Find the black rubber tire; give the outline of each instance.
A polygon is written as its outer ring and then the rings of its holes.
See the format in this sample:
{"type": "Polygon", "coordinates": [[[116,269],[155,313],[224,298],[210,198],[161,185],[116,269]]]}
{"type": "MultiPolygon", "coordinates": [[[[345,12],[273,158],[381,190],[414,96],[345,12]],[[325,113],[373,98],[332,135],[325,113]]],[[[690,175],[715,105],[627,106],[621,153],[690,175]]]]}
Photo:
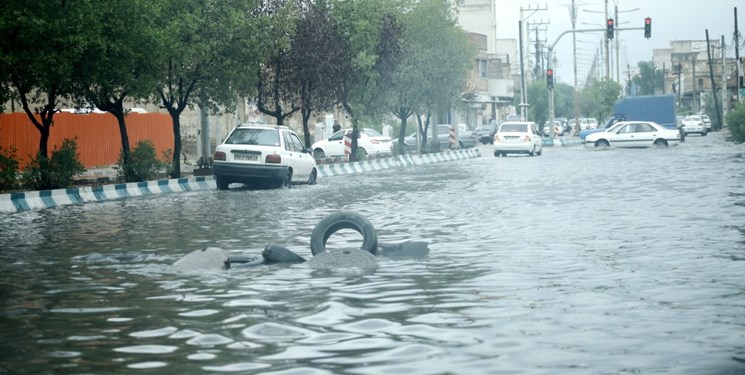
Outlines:
{"type": "Polygon", "coordinates": [[[658,139],[654,141],[654,146],[661,147],[668,147],[668,142],[663,139],[658,139]]]}
{"type": "Polygon", "coordinates": [[[262,254],[264,260],[267,264],[278,263],[301,263],[307,261],[302,257],[288,249],[282,246],[274,244],[268,244],[263,251],[262,254]]]}
{"type": "Polygon", "coordinates": [[[595,147],[609,147],[610,145],[608,141],[604,139],[601,139],[595,142],[595,147]]]}
{"type": "Polygon", "coordinates": [[[314,150],[313,151],[313,157],[316,159],[323,159],[326,157],[325,153],[323,149],[318,148],[314,150]]]}
{"type": "Polygon", "coordinates": [[[315,185],[317,182],[317,171],[315,168],[312,170],[307,183],[309,185],[315,185]]]}
{"type": "Polygon", "coordinates": [[[288,168],[286,176],[280,180],[279,179],[278,186],[280,188],[291,188],[292,186],[292,177],[293,173],[292,169],[288,168]]]}
{"type": "Polygon", "coordinates": [[[329,215],[320,221],[314,228],[311,234],[310,246],[312,254],[315,255],[325,252],[325,246],[329,237],[336,232],[342,229],[351,229],[356,231],[363,236],[363,242],[359,249],[367,251],[374,255],[377,253],[377,235],[372,223],[359,213],[352,211],[338,211],[329,215]]]}
{"type": "Polygon", "coordinates": [[[224,190],[228,189],[230,183],[225,178],[218,175],[215,175],[215,179],[218,191],[219,190],[224,190]]]}

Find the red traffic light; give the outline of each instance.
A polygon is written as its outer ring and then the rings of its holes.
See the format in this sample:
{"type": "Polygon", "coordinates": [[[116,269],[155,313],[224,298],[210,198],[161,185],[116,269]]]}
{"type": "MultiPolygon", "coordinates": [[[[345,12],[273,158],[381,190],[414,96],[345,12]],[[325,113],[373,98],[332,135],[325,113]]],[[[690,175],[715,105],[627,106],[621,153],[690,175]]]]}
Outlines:
{"type": "Polygon", "coordinates": [[[548,69],[546,73],[549,76],[553,76],[553,71],[552,69],[548,69]]]}
{"type": "Polygon", "coordinates": [[[644,29],[644,34],[645,38],[650,38],[651,36],[651,19],[650,17],[646,17],[644,21],[645,22],[644,29]]]}
{"type": "Polygon", "coordinates": [[[646,19],[645,17],[645,25],[651,25],[651,18],[647,17],[646,19]]]}
{"type": "Polygon", "coordinates": [[[608,26],[612,26],[610,27],[614,26],[614,20],[612,19],[608,19],[607,22],[608,26]]]}

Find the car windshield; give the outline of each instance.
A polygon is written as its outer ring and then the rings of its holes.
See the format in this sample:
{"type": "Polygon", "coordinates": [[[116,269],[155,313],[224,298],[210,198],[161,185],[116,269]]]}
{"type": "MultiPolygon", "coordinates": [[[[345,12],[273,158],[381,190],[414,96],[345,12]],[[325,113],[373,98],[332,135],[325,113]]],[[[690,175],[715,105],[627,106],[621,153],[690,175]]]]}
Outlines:
{"type": "Polygon", "coordinates": [[[612,132],[616,131],[619,127],[623,126],[626,123],[621,122],[617,122],[609,128],[608,128],[607,132],[612,132]]]}
{"type": "Polygon", "coordinates": [[[273,129],[253,128],[237,128],[224,143],[231,144],[259,145],[266,146],[280,146],[279,132],[273,129]]]}
{"type": "Polygon", "coordinates": [[[363,130],[366,135],[371,137],[375,137],[384,136],[376,130],[371,128],[364,128],[363,130]]]}
{"type": "Polygon", "coordinates": [[[505,132],[526,132],[528,131],[527,124],[504,124],[500,127],[499,131],[500,133],[505,132]]]}
{"type": "Polygon", "coordinates": [[[689,116],[684,119],[685,120],[698,121],[702,121],[702,118],[699,116],[689,116]]]}

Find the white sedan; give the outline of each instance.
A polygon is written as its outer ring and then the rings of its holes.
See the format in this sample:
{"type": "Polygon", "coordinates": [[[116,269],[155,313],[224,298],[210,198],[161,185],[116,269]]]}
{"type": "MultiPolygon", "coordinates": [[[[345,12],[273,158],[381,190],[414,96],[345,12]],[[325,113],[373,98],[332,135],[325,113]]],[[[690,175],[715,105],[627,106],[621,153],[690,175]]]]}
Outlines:
{"type": "Polygon", "coordinates": [[[698,115],[691,115],[687,116],[681,120],[681,125],[685,136],[692,133],[697,133],[703,136],[707,136],[707,127],[704,121],[702,116],[698,115]]]}
{"type": "MultiPolygon", "coordinates": [[[[384,136],[374,129],[368,128],[363,128],[359,130],[358,145],[358,149],[363,155],[382,156],[391,154],[391,150],[392,142],[390,137],[384,136]]],[[[316,142],[312,144],[313,156],[317,159],[321,159],[329,157],[337,157],[346,155],[345,150],[344,139],[345,135],[351,138],[352,128],[337,131],[327,139],[316,142]]]]}
{"type": "Polygon", "coordinates": [[[315,184],[317,177],[317,168],[315,160],[295,132],[285,126],[245,124],[238,126],[232,130],[223,143],[217,146],[213,159],[213,172],[218,190],[226,190],[231,183],[242,183],[252,187],[288,187],[292,184],[315,184]]]}
{"type": "Polygon", "coordinates": [[[661,147],[666,147],[670,145],[678,145],[680,141],[680,132],[676,129],[669,129],[653,122],[628,121],[617,123],[610,128],[604,131],[590,134],[584,139],[587,146],[601,147],[629,147],[636,148],[656,146],[661,147]]]}
{"type": "Polygon", "coordinates": [[[497,132],[494,137],[494,156],[506,155],[510,153],[522,153],[531,156],[542,154],[542,140],[536,128],[535,123],[531,122],[506,122],[501,124],[497,132]]]}

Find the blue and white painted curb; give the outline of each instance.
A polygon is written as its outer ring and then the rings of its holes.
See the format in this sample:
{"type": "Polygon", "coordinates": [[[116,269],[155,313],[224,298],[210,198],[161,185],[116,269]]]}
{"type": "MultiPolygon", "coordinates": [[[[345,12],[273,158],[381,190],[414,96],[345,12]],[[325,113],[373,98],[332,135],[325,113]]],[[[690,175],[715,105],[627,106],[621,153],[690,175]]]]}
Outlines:
{"type": "Polygon", "coordinates": [[[564,147],[579,146],[583,144],[583,139],[576,137],[571,137],[567,138],[554,138],[556,139],[548,138],[543,138],[542,145],[550,147],[564,147]]]}
{"type": "Polygon", "coordinates": [[[106,185],[101,186],[72,188],[4,194],[0,194],[0,212],[18,212],[39,209],[51,208],[66,205],[105,201],[123,198],[175,192],[182,192],[214,189],[216,185],[212,176],[199,176],[186,178],[106,185]]]}
{"type": "Polygon", "coordinates": [[[362,173],[393,168],[406,167],[436,163],[476,158],[481,156],[480,151],[476,148],[471,148],[467,149],[454,150],[438,153],[419,155],[401,155],[383,159],[377,159],[358,162],[334,164],[326,164],[318,165],[319,177],[332,177],[342,175],[362,173]]]}
{"type": "MultiPolygon", "coordinates": [[[[216,184],[213,176],[199,176],[186,178],[115,184],[90,187],[91,186],[61,189],[0,194],[0,213],[8,213],[51,208],[68,205],[107,201],[111,200],[165,193],[172,193],[216,189],[216,184]]],[[[368,172],[399,167],[407,167],[435,163],[476,158],[481,156],[478,149],[455,150],[435,154],[417,155],[406,155],[389,158],[350,163],[319,165],[319,177],[327,177],[368,172]]]]}

